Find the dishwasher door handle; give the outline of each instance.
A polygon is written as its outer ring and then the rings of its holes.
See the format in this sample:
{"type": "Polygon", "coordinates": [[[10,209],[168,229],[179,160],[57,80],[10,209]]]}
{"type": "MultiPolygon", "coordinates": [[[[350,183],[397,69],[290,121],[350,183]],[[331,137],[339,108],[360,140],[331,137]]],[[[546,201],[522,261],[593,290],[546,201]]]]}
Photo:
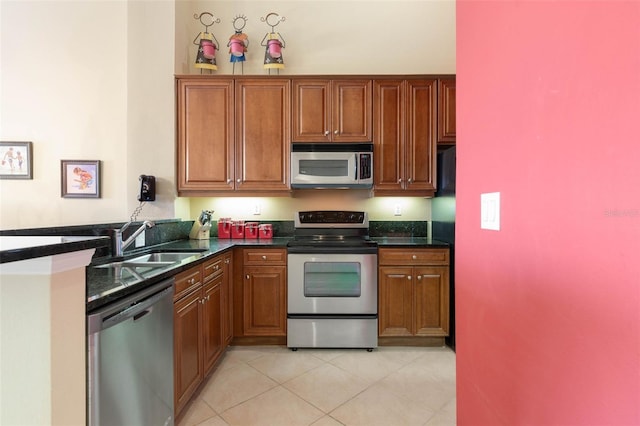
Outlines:
{"type": "Polygon", "coordinates": [[[134,322],[139,320],[143,318],[145,316],[153,311],[153,308],[149,308],[133,316],[133,320],[134,322]]]}

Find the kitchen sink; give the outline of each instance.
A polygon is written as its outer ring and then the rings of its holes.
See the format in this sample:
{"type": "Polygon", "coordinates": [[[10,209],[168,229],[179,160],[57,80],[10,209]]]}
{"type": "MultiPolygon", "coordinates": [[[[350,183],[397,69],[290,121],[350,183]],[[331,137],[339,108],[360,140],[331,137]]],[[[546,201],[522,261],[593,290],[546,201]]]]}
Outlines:
{"type": "Polygon", "coordinates": [[[188,259],[193,260],[197,259],[203,256],[201,252],[153,252],[148,254],[142,255],[129,260],[125,260],[124,263],[162,263],[166,262],[173,263],[181,262],[188,259]]]}
{"type": "Polygon", "coordinates": [[[141,268],[150,269],[166,267],[188,260],[190,261],[195,260],[203,256],[203,252],[153,252],[128,259],[95,266],[97,268],[141,268]]]}

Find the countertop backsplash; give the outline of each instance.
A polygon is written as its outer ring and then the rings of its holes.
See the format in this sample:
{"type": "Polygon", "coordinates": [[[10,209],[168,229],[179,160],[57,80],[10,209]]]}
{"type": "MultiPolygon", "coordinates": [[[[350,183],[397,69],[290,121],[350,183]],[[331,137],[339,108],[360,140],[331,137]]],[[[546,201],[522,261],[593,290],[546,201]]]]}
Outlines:
{"type": "MultiPolygon", "coordinates": [[[[122,227],[125,222],[99,224],[11,230],[0,230],[0,236],[107,236],[110,230],[122,227]]],[[[134,253],[142,250],[146,247],[189,238],[189,233],[194,222],[193,220],[167,219],[163,220],[154,220],[155,226],[146,230],[144,247],[129,247],[126,253],[134,253]]],[[[371,237],[427,237],[428,221],[370,221],[369,233],[371,237]]],[[[259,221],[259,223],[272,223],[274,237],[292,237],[294,233],[294,221],[259,221]]],[[[94,258],[107,257],[111,255],[109,248],[97,249],[94,258]]],[[[132,224],[125,234],[125,238],[136,229],[136,224],[140,225],[143,221],[137,221],[132,224]]],[[[210,238],[218,238],[217,227],[215,223],[210,230],[210,238]]]]}

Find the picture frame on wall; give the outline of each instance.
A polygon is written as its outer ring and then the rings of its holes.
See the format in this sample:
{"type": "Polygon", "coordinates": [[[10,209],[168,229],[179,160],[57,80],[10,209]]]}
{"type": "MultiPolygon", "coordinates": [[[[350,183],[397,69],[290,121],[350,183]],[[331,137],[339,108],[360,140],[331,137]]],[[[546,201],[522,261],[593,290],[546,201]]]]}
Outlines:
{"type": "Polygon", "coordinates": [[[101,176],[100,177],[101,168],[101,164],[100,160],[61,160],[61,196],[64,198],[100,198],[101,176]]]}
{"type": "Polygon", "coordinates": [[[32,142],[18,142],[4,141],[0,143],[0,179],[33,179],[33,159],[32,142]]]}

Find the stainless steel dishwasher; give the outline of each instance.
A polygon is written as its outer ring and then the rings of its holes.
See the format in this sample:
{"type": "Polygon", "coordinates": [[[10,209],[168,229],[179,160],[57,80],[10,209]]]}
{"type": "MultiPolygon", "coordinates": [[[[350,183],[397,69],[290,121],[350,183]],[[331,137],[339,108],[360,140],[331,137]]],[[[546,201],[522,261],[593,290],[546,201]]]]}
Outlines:
{"type": "Polygon", "coordinates": [[[173,304],[172,300],[174,279],[170,279],[136,293],[127,298],[88,314],[88,424],[104,426],[115,425],[174,425],[173,342],[173,304]]]}

